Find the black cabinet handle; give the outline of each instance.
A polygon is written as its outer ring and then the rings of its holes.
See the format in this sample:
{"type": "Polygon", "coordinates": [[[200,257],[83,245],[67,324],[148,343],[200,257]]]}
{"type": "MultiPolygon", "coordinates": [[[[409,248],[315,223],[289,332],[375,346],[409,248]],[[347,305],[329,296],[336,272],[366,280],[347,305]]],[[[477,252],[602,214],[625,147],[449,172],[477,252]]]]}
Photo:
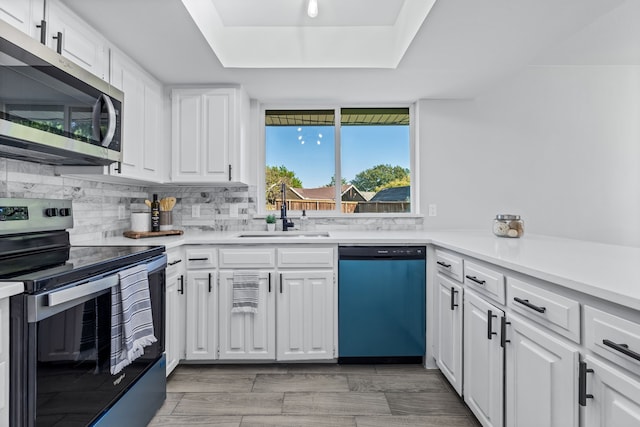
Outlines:
{"type": "Polygon", "coordinates": [[[488,310],[487,321],[487,326],[488,324],[487,331],[487,336],[488,340],[491,340],[493,335],[497,335],[497,332],[493,332],[492,329],[492,320],[495,316],[496,319],[497,317],[498,316],[493,314],[492,310],[488,310]]]}
{"type": "Polygon", "coordinates": [[[180,259],[173,261],[168,263],[169,266],[172,266],[177,264],[183,261],[180,259]]]}
{"type": "Polygon", "coordinates": [[[446,263],[441,261],[437,261],[437,264],[446,268],[451,268],[451,264],[446,264],[446,263]]]}
{"type": "Polygon", "coordinates": [[[465,277],[470,280],[478,284],[483,285],[487,282],[485,280],[481,280],[474,276],[472,276],[466,275],[465,277]]]}
{"type": "Polygon", "coordinates": [[[38,28],[40,28],[40,43],[42,44],[46,44],[46,30],[47,24],[45,20],[41,20],[40,24],[35,26],[38,28]]]}
{"type": "Polygon", "coordinates": [[[62,32],[57,32],[57,35],[52,37],[53,39],[57,40],[57,45],[56,50],[58,54],[61,54],[62,52],[62,42],[63,36],[62,32]]]}
{"type": "Polygon", "coordinates": [[[188,258],[189,261],[207,261],[210,259],[207,257],[201,257],[197,258],[188,258]]]}
{"type": "Polygon", "coordinates": [[[268,275],[268,292],[271,293],[271,272],[269,272],[268,275]]]}
{"type": "Polygon", "coordinates": [[[455,307],[458,307],[458,304],[455,304],[455,294],[459,291],[456,291],[454,287],[451,287],[451,292],[450,297],[451,295],[450,307],[452,311],[455,310],[455,307]]]}
{"type": "Polygon", "coordinates": [[[281,295],[283,291],[282,278],[282,273],[280,273],[280,291],[281,295]]]}
{"type": "Polygon", "coordinates": [[[228,180],[231,181],[232,179],[232,167],[230,163],[228,166],[228,180]]]}
{"type": "Polygon", "coordinates": [[[537,312],[541,313],[545,313],[546,309],[546,307],[537,306],[529,302],[529,300],[516,297],[514,297],[514,301],[515,301],[537,312]]]}
{"type": "Polygon", "coordinates": [[[582,406],[586,406],[586,399],[595,397],[591,394],[587,394],[586,390],[587,388],[587,382],[586,377],[587,373],[592,373],[595,371],[592,369],[588,369],[586,362],[579,362],[579,404],[582,406]]]}
{"type": "Polygon", "coordinates": [[[501,338],[500,343],[503,348],[505,347],[506,343],[510,342],[511,341],[506,339],[506,326],[511,324],[511,322],[507,322],[506,320],[506,316],[502,316],[501,319],[501,338]]]}
{"type": "Polygon", "coordinates": [[[182,274],[179,278],[180,283],[180,287],[179,287],[178,291],[180,294],[184,294],[184,277],[182,274]]]}
{"type": "Polygon", "coordinates": [[[212,273],[209,273],[208,276],[208,288],[209,294],[212,290],[212,273]]]}
{"type": "Polygon", "coordinates": [[[604,339],[603,344],[636,360],[640,361],[640,353],[630,350],[628,344],[618,344],[608,339],[604,339]]]}
{"type": "Polygon", "coordinates": [[[122,166],[121,162],[117,162],[117,166],[113,169],[119,174],[123,173],[122,172],[122,166]]]}

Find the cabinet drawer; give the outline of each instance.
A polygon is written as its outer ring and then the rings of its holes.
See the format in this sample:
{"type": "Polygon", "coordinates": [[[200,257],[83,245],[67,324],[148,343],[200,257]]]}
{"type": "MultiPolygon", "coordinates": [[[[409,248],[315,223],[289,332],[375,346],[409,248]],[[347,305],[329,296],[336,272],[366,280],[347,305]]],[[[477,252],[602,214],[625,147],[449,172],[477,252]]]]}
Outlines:
{"type": "Polygon", "coordinates": [[[220,249],[220,268],[254,268],[273,267],[275,264],[275,250],[271,248],[239,248],[235,249],[220,249]]]}
{"type": "Polygon", "coordinates": [[[478,264],[466,261],[464,267],[464,284],[469,287],[490,298],[501,304],[505,304],[505,296],[504,275],[499,272],[482,266],[478,264]]]}
{"type": "Polygon", "coordinates": [[[216,249],[212,248],[204,248],[200,249],[186,249],[186,264],[188,269],[199,269],[212,268],[216,266],[216,249]]]}
{"type": "Polygon", "coordinates": [[[185,263],[183,259],[183,252],[181,248],[175,248],[166,251],[167,259],[167,275],[179,270],[180,268],[184,267],[185,263]]]}
{"type": "Polygon", "coordinates": [[[450,277],[460,282],[464,282],[463,271],[463,258],[459,256],[445,252],[441,250],[435,250],[436,260],[436,265],[437,271],[450,277]]]}
{"type": "Polygon", "coordinates": [[[576,301],[517,279],[509,277],[507,281],[507,306],[517,312],[576,342],[580,344],[580,304],[576,301]]]}
{"type": "Polygon", "coordinates": [[[595,353],[617,364],[634,372],[638,372],[640,365],[640,324],[594,308],[589,306],[585,306],[584,311],[586,347],[595,353]]]}
{"type": "Polygon", "coordinates": [[[278,251],[278,267],[287,267],[291,268],[304,267],[310,267],[314,268],[321,267],[326,267],[331,268],[334,264],[334,252],[333,248],[280,248],[278,251]]]}

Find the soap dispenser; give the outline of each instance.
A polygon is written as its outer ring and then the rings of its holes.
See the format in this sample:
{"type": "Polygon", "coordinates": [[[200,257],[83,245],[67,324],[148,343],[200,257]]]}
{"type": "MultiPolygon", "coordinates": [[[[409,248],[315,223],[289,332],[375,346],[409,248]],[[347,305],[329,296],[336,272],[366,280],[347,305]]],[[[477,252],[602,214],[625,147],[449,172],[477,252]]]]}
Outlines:
{"type": "Polygon", "coordinates": [[[304,210],[302,210],[302,216],[300,217],[299,228],[300,230],[305,231],[307,230],[308,221],[308,217],[306,215],[306,211],[304,210]]]}

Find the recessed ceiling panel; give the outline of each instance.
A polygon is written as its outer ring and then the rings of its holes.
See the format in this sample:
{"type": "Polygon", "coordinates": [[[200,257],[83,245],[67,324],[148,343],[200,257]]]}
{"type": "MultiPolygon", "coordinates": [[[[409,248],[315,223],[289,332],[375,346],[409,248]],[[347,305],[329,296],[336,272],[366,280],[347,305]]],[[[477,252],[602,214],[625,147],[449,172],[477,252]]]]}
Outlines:
{"type": "Polygon", "coordinates": [[[181,0],[206,40],[224,67],[231,68],[396,68],[430,11],[436,0],[318,0],[318,15],[315,19],[307,16],[307,0],[181,0]]]}
{"type": "Polygon", "coordinates": [[[315,18],[311,18],[306,15],[308,0],[210,0],[217,11],[224,27],[242,27],[249,26],[272,27],[301,26],[393,26],[396,22],[405,0],[318,0],[319,15],[315,18]]]}

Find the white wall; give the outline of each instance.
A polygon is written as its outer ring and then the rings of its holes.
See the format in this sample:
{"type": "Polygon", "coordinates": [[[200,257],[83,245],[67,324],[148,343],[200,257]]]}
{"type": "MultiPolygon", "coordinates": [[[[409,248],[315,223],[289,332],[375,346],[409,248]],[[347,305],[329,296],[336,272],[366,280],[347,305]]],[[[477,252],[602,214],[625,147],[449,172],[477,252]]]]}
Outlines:
{"type": "Polygon", "coordinates": [[[469,101],[424,100],[419,103],[421,178],[421,211],[426,213],[429,202],[438,204],[438,217],[425,217],[425,229],[478,228],[490,230],[491,220],[496,213],[515,213],[523,216],[526,233],[543,234],[640,247],[640,66],[538,66],[528,68],[485,95],[469,101]]]}

